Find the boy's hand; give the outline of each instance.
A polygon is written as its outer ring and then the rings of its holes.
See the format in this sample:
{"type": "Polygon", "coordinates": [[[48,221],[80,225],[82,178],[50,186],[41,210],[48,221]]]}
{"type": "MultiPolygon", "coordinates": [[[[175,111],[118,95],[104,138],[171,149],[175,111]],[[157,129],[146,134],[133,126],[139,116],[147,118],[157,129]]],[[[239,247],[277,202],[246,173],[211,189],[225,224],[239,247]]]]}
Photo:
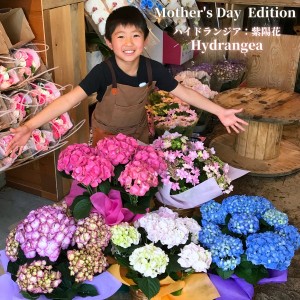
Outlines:
{"type": "Polygon", "coordinates": [[[231,134],[231,129],[238,133],[241,131],[245,131],[244,125],[245,126],[249,125],[248,124],[247,122],[239,118],[234,114],[239,113],[244,109],[224,109],[218,116],[218,117],[222,123],[226,128],[229,134],[230,132],[231,134]]]}
{"type": "Polygon", "coordinates": [[[26,144],[30,137],[32,132],[28,126],[24,125],[21,126],[15,129],[11,127],[10,132],[14,134],[14,136],[12,140],[9,143],[7,147],[6,154],[12,157],[17,153],[19,156],[22,152],[23,148],[26,144]]]}

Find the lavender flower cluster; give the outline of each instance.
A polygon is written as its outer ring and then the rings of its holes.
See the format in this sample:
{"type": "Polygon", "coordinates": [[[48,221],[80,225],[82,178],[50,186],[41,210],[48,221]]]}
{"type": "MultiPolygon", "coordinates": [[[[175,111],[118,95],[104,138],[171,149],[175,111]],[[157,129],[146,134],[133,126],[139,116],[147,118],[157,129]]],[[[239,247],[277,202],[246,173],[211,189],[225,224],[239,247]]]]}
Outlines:
{"type": "Polygon", "coordinates": [[[286,270],[290,264],[295,252],[300,246],[300,234],[297,228],[288,224],[288,218],[286,214],[276,210],[271,202],[263,197],[257,196],[235,195],[223,200],[222,205],[213,200],[203,204],[200,208],[202,219],[202,228],[199,234],[199,240],[206,248],[212,252],[212,260],[220,268],[226,271],[235,269],[241,263],[241,255],[246,255],[247,260],[256,265],[263,265],[265,268],[279,270],[286,270]]]}

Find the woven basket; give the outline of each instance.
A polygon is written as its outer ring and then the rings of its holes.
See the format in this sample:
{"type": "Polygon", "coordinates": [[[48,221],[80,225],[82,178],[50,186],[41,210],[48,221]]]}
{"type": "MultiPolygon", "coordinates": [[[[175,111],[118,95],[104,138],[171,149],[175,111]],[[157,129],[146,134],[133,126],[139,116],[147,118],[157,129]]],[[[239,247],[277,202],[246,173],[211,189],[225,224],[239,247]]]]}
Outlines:
{"type": "Polygon", "coordinates": [[[136,290],[131,287],[129,288],[130,290],[130,295],[132,300],[148,300],[148,299],[145,295],[141,290],[136,290]]]}
{"type": "Polygon", "coordinates": [[[178,208],[168,205],[166,205],[162,203],[155,198],[154,199],[154,204],[156,209],[158,209],[163,206],[168,208],[172,210],[174,212],[178,213],[179,217],[192,217],[194,213],[195,209],[196,208],[190,208],[184,209],[178,208]]]}

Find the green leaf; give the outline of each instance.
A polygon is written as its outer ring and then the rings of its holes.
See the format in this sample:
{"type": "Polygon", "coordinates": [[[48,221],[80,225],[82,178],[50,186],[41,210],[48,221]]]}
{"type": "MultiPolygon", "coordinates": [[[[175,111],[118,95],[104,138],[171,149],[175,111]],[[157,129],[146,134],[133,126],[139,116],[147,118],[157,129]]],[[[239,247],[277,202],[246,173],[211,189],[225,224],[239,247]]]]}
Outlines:
{"type": "Polygon", "coordinates": [[[125,166],[120,164],[116,166],[114,170],[114,175],[115,173],[114,179],[117,183],[117,181],[122,171],[124,171],[125,167],[125,166]]]}
{"type": "Polygon", "coordinates": [[[260,265],[257,266],[248,261],[243,261],[235,270],[235,274],[239,277],[244,279],[251,284],[255,284],[260,280],[263,278],[268,277],[268,272],[266,268],[264,266],[260,265]]]}
{"type": "Polygon", "coordinates": [[[108,180],[101,182],[97,187],[97,191],[101,192],[107,195],[111,189],[111,186],[109,181],[108,180]]]}
{"type": "Polygon", "coordinates": [[[83,195],[85,194],[78,196],[75,197],[70,207],[70,209],[73,213],[74,208],[77,204],[78,203],[82,200],[85,199],[89,199],[89,195],[83,195]]]}
{"type": "Polygon", "coordinates": [[[40,295],[41,294],[34,294],[24,291],[22,291],[20,292],[25,299],[38,299],[40,295]]]}
{"type": "Polygon", "coordinates": [[[86,199],[83,199],[75,205],[73,212],[73,215],[75,219],[79,220],[89,216],[92,206],[90,199],[86,199]]]}
{"type": "Polygon", "coordinates": [[[115,258],[120,265],[125,267],[130,268],[129,258],[128,257],[124,257],[120,255],[115,254],[115,258]]]}
{"type": "Polygon", "coordinates": [[[179,256],[177,255],[169,255],[169,263],[166,269],[166,272],[169,274],[174,272],[174,273],[178,272],[182,270],[182,268],[178,262],[179,256]]]}
{"type": "Polygon", "coordinates": [[[55,268],[61,272],[62,276],[62,282],[61,284],[67,288],[71,288],[73,283],[74,283],[74,276],[73,278],[70,274],[70,271],[68,267],[68,263],[66,261],[65,263],[61,263],[55,268]]]}
{"type": "Polygon", "coordinates": [[[71,175],[66,173],[63,171],[58,171],[59,174],[63,177],[68,179],[72,179],[72,176],[71,175]]]}
{"type": "MultiPolygon", "coordinates": [[[[135,214],[142,213],[140,214],[145,214],[147,209],[150,207],[150,198],[146,197],[140,197],[139,196],[137,205],[134,205],[128,201],[128,202],[124,199],[123,203],[123,207],[125,207],[127,208],[135,214]]],[[[122,201],[123,199],[123,193],[122,195],[122,201]]]]}
{"type": "Polygon", "coordinates": [[[216,269],[217,273],[221,278],[226,279],[230,278],[234,273],[234,271],[233,270],[229,270],[225,271],[220,268],[218,268],[216,269]]]}
{"type": "Polygon", "coordinates": [[[153,298],[159,292],[160,288],[160,283],[158,279],[156,278],[145,277],[143,278],[136,278],[135,281],[137,284],[139,288],[146,296],[149,299],[153,298]]]}
{"type": "Polygon", "coordinates": [[[59,287],[56,287],[53,292],[49,294],[44,294],[46,298],[50,299],[63,300],[71,300],[75,296],[73,292],[69,290],[65,290],[59,287]],[[71,293],[73,295],[70,295],[70,291],[71,293]]]}
{"type": "Polygon", "coordinates": [[[99,295],[98,291],[97,291],[96,287],[90,284],[81,284],[79,288],[77,289],[78,293],[78,296],[84,297],[91,296],[95,296],[99,295]]]}
{"type": "Polygon", "coordinates": [[[7,272],[11,273],[13,275],[17,275],[18,270],[19,268],[19,264],[15,262],[9,261],[8,265],[7,266],[7,272]]]}

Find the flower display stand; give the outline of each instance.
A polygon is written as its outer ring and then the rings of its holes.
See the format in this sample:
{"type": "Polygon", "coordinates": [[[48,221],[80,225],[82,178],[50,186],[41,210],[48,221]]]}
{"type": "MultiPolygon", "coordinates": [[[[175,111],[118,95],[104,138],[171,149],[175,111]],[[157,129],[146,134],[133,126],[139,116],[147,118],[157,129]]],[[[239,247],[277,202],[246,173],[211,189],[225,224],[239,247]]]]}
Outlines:
{"type": "MultiPolygon", "coordinates": [[[[41,57],[48,68],[57,67],[53,73],[54,82],[61,85],[77,85],[86,74],[85,39],[84,4],[84,0],[70,0],[66,1],[56,0],[33,0],[29,1],[15,0],[2,0],[0,4],[0,8],[22,8],[25,14],[31,28],[35,36],[33,43],[45,43],[49,46],[49,50],[45,52],[41,52],[41,57]]],[[[6,172],[6,181],[7,185],[51,200],[56,201],[60,200],[68,193],[70,186],[70,182],[62,177],[56,170],[56,161],[58,157],[59,151],[55,151],[42,158],[24,166],[6,172]]],[[[84,119],[88,120],[88,100],[85,100],[78,106],[70,111],[71,117],[75,124],[84,119]]],[[[85,124],[69,139],[69,143],[82,142],[87,142],[89,138],[89,122],[85,122],[85,124]]]]}
{"type": "Polygon", "coordinates": [[[245,169],[250,171],[252,175],[265,176],[284,176],[299,171],[300,167],[300,147],[292,143],[285,140],[282,136],[283,125],[298,122],[300,118],[300,95],[293,92],[289,92],[271,88],[237,88],[221,93],[215,97],[214,102],[228,108],[244,108],[243,112],[238,115],[249,123],[246,130],[238,135],[234,135],[224,134],[213,139],[210,146],[215,147],[217,153],[220,158],[235,167],[245,169]]]}

